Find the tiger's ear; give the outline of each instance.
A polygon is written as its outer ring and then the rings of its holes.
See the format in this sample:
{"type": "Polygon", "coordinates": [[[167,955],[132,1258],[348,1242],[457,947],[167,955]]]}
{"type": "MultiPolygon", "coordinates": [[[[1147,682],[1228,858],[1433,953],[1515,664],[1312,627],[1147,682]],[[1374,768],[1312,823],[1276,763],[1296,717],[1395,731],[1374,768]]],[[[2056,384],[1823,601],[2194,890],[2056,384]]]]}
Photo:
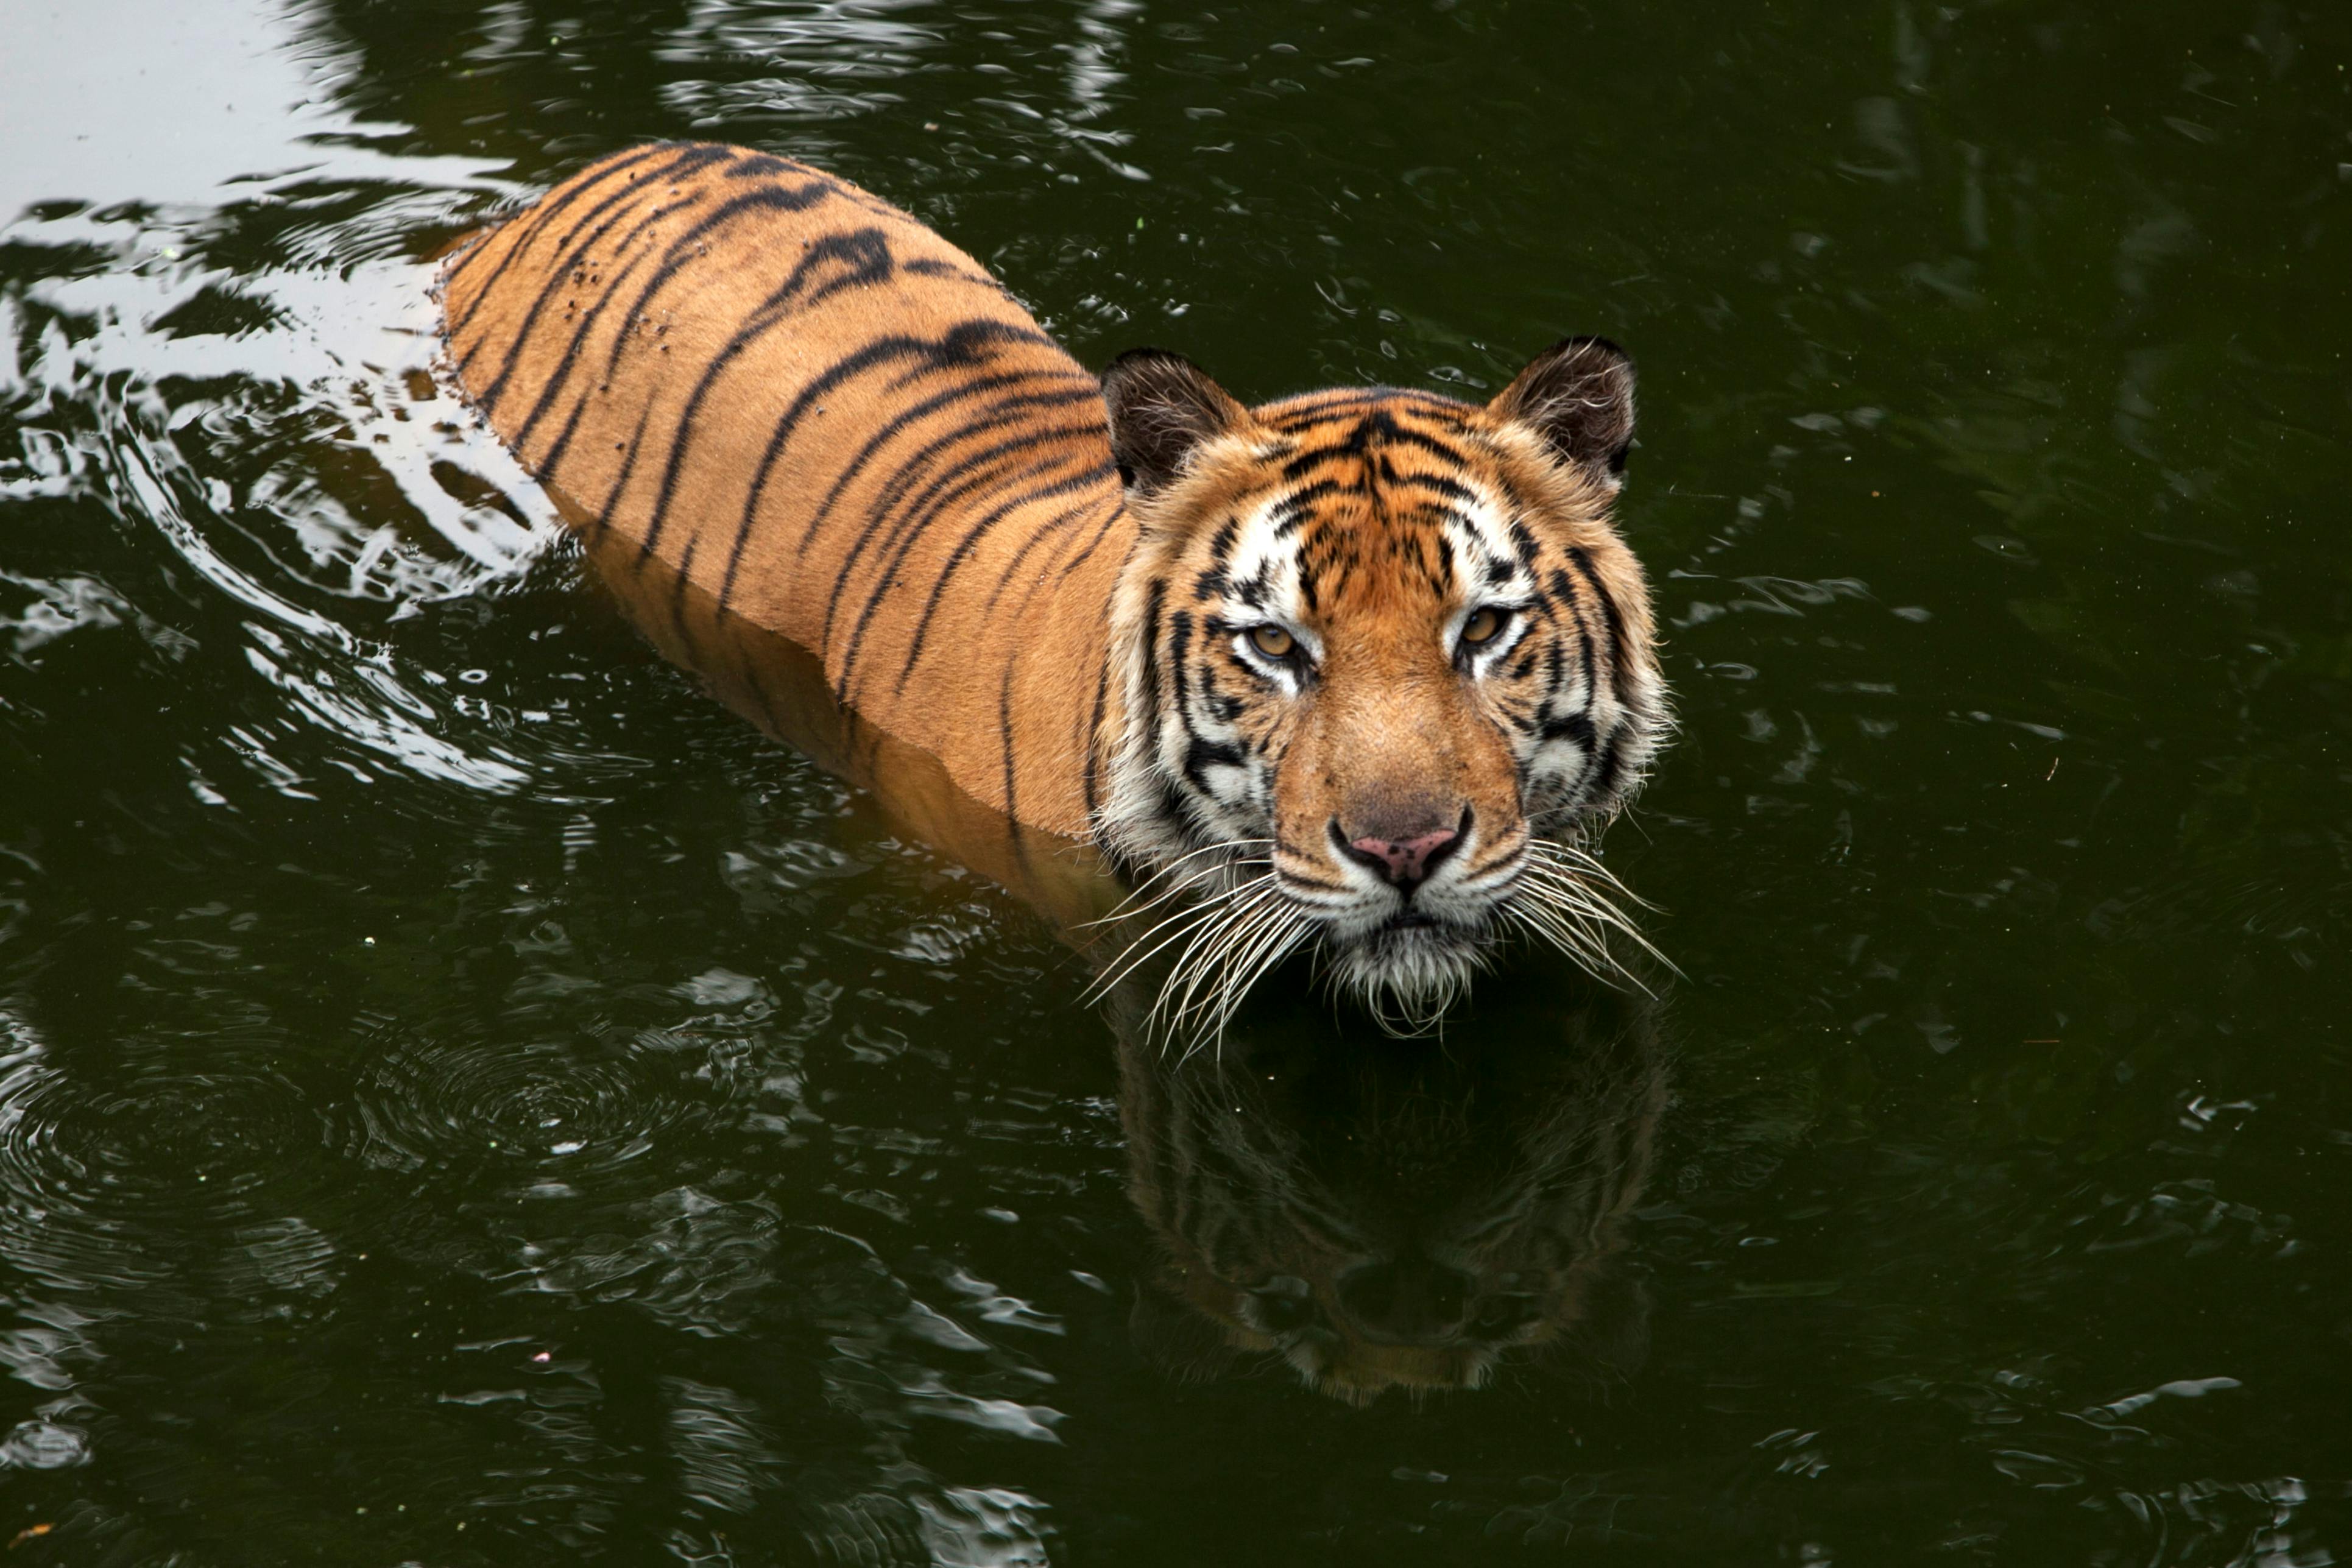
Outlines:
{"type": "Polygon", "coordinates": [[[1197,367],[1177,353],[1141,347],[1121,354],[1104,370],[1101,379],[1113,452],[1123,484],[1147,493],[1165,487],[1178,475],[1191,453],[1204,441],[1241,426],[1248,421],[1247,411],[1197,367]]]}
{"type": "Polygon", "coordinates": [[[1635,376],[1631,360],[1617,345],[1602,338],[1585,336],[1566,338],[1533,360],[1487,406],[1491,413],[1523,425],[1542,437],[1553,452],[1613,490],[1620,483],[1633,434],[1635,376]]]}

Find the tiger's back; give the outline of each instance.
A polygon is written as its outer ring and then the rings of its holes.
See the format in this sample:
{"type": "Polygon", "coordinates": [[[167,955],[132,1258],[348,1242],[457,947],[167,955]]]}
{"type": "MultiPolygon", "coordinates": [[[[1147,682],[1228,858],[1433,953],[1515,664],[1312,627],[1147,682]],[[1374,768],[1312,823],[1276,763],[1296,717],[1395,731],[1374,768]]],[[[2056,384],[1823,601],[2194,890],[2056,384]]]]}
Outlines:
{"type": "Polygon", "coordinates": [[[1113,460],[1100,387],[979,264],[918,221],[845,181],[773,155],[702,143],[635,148],[589,167],[476,244],[446,273],[444,307],[452,366],[479,410],[610,561],[614,533],[718,606],[816,653],[836,694],[869,722],[938,756],[959,785],[1012,817],[1082,837],[1095,804],[1093,731],[1101,721],[1110,601],[1134,538],[1113,460]]]}

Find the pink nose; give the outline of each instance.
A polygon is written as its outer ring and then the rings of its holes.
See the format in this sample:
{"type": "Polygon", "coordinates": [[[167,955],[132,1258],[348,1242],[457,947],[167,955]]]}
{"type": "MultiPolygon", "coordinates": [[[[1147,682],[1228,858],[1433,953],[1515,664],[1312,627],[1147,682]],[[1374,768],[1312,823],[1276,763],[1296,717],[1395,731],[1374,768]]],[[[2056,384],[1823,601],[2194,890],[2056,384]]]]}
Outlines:
{"type": "Polygon", "coordinates": [[[1454,829],[1441,829],[1402,841],[1366,837],[1350,841],[1348,847],[1358,860],[1381,872],[1390,882],[1409,890],[1423,881],[1459,836],[1454,829]]]}

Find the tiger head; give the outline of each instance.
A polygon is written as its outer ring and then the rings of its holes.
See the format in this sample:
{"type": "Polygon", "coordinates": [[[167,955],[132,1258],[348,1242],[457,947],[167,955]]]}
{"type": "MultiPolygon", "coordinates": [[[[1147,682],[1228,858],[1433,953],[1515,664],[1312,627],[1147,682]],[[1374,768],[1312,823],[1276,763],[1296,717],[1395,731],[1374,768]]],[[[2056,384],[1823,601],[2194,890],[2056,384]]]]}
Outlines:
{"type": "Polygon", "coordinates": [[[1103,375],[1112,446],[1139,534],[1112,614],[1112,673],[1124,695],[1101,747],[1111,761],[1098,831],[1115,854],[1211,897],[1188,929],[1171,995],[1179,1019],[1220,1023],[1258,973],[1304,946],[1391,1028],[1439,1017],[1499,937],[1514,926],[1603,964],[1605,926],[1624,926],[1604,891],[1613,885],[1576,843],[1635,790],[1668,722],[1644,576],[1609,519],[1633,432],[1633,371],[1614,345],[1589,337],[1559,342],[1483,407],[1424,393],[1375,388],[1319,392],[1246,409],[1181,357],[1151,349],[1123,354],[1103,375]]]}

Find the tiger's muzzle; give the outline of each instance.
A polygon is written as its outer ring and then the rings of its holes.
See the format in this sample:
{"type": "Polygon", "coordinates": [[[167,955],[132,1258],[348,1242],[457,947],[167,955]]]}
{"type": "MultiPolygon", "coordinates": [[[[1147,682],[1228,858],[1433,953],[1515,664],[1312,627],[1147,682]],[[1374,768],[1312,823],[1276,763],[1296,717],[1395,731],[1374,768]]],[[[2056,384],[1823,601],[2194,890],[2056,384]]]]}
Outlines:
{"type": "Polygon", "coordinates": [[[1517,878],[1528,837],[1515,813],[1485,815],[1469,800],[1423,795],[1391,808],[1334,814],[1326,819],[1320,843],[1311,854],[1286,842],[1276,853],[1275,867],[1284,890],[1316,923],[1330,973],[1340,986],[1361,996],[1385,1022],[1418,1028],[1435,1019],[1468,983],[1500,922],[1500,907],[1517,878]]]}

